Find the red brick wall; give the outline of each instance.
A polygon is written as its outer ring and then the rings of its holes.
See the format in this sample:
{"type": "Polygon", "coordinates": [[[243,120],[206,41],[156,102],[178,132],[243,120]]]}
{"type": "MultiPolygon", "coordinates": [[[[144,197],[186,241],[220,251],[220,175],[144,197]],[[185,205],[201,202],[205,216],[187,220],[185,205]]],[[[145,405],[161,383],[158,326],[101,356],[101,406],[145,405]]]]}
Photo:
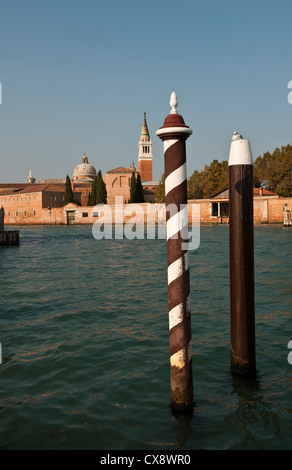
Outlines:
{"type": "MultiPolygon", "coordinates": [[[[35,193],[36,199],[24,201],[20,205],[20,199],[18,202],[18,216],[16,216],[16,201],[4,204],[5,212],[5,224],[67,224],[66,207],[49,208],[42,208],[41,193],[35,193]],[[26,209],[26,216],[23,214],[26,209]],[[35,215],[32,214],[35,209],[35,215]]],[[[115,215],[121,218],[124,212],[124,222],[136,217],[137,222],[142,222],[152,221],[165,220],[165,204],[128,204],[116,207],[113,205],[105,206],[105,211],[112,215],[113,221],[115,220],[115,215]],[[137,216],[134,215],[137,211],[137,216]]],[[[287,210],[292,210],[292,198],[254,198],[254,223],[278,223],[283,224],[284,218],[284,205],[287,204],[287,210]],[[267,213],[268,219],[266,218],[267,213]]],[[[218,217],[212,217],[211,212],[211,200],[191,200],[188,204],[189,223],[192,223],[192,204],[199,204],[200,208],[200,222],[212,224],[215,223],[228,223],[228,218],[224,217],[221,221],[218,217]]],[[[92,216],[93,207],[75,206],[76,210],[75,217],[75,222],[82,224],[92,224],[99,219],[92,216]],[[88,213],[88,217],[83,217],[82,213],[88,213]]],[[[96,209],[102,214],[102,206],[96,209]]],[[[0,195],[0,206],[3,203],[0,195]]]]}
{"type": "Polygon", "coordinates": [[[141,179],[141,181],[152,181],[152,160],[139,160],[139,171],[141,179]]]}
{"type": "Polygon", "coordinates": [[[0,196],[0,206],[3,205],[5,212],[4,224],[27,224],[34,223],[38,220],[42,218],[42,194],[40,191],[39,193],[27,194],[23,194],[19,195],[15,194],[7,196],[0,196]]]}
{"type": "Polygon", "coordinates": [[[107,193],[107,204],[115,204],[115,196],[120,196],[124,199],[122,200],[127,203],[130,197],[130,192],[131,173],[106,173],[104,180],[106,185],[107,193]]]}
{"type": "Polygon", "coordinates": [[[287,210],[288,210],[292,211],[292,198],[279,198],[277,199],[273,199],[269,200],[268,213],[269,211],[269,223],[277,223],[279,220],[282,224],[283,223],[284,217],[284,207],[286,203],[287,205],[287,210]]]}

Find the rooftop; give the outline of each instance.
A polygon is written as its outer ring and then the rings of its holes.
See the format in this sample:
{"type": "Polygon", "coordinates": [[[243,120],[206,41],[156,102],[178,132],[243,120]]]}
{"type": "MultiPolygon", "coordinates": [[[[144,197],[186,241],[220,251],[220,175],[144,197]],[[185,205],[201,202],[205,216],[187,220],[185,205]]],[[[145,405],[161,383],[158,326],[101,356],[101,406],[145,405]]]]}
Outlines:
{"type": "Polygon", "coordinates": [[[106,173],[131,173],[135,170],[134,169],[123,167],[118,167],[112,170],[107,171],[106,173]]]}
{"type": "Polygon", "coordinates": [[[65,184],[37,184],[33,183],[35,184],[24,184],[21,186],[16,186],[13,190],[13,187],[9,189],[9,188],[0,191],[0,196],[5,196],[10,195],[15,196],[20,194],[24,194],[42,192],[64,192],[65,188],[65,184]]]}

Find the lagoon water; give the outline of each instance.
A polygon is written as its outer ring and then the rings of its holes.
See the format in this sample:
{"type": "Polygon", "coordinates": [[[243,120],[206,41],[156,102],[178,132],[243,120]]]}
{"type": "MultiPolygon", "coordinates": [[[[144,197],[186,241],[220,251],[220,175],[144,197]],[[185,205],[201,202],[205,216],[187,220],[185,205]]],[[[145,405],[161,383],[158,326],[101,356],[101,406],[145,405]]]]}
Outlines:
{"type": "Polygon", "coordinates": [[[0,449],[49,449],[152,450],[156,451],[210,449],[292,449],[292,365],[288,361],[288,344],[292,337],[291,304],[292,293],[291,274],[292,229],[279,226],[255,226],[255,273],[257,376],[253,381],[230,375],[228,226],[202,226],[200,248],[190,252],[193,364],[195,405],[193,415],[175,416],[170,409],[167,284],[166,275],[166,240],[94,240],[90,226],[19,227],[21,239],[20,247],[0,248],[1,288],[1,302],[0,306],[2,361],[0,368],[0,449]]]}

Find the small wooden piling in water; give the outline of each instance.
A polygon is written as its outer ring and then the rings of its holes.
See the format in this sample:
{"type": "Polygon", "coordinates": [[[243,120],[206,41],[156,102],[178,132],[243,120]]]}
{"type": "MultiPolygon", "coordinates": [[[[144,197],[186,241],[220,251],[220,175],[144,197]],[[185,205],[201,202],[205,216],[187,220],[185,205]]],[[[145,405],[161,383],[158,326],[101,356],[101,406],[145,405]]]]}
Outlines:
{"type": "Polygon", "coordinates": [[[0,246],[9,246],[13,245],[18,246],[19,244],[19,231],[4,231],[0,232],[0,246]]]}
{"type": "Polygon", "coordinates": [[[284,227],[287,227],[292,226],[291,211],[286,209],[286,205],[284,208],[284,227]]]}
{"type": "Polygon", "coordinates": [[[19,231],[5,231],[4,228],[4,210],[3,205],[0,210],[0,246],[20,245],[19,244],[19,231]]]}
{"type": "Polygon", "coordinates": [[[230,309],[231,331],[231,372],[250,376],[256,374],[255,341],[255,311],[254,288],[254,245],[253,222],[253,166],[250,143],[235,132],[232,140],[229,159],[229,193],[230,215],[229,225],[230,257],[230,309]]]}

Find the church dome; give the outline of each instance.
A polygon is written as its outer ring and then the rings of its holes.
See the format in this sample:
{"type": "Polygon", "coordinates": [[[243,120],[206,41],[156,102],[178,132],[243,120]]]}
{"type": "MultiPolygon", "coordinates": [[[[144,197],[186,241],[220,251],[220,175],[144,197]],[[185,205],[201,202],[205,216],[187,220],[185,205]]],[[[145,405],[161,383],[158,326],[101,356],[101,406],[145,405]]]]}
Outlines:
{"type": "Polygon", "coordinates": [[[89,180],[87,179],[93,180],[96,175],[96,170],[93,166],[89,164],[86,154],[82,157],[82,163],[78,165],[75,169],[73,174],[73,178],[75,181],[78,180],[89,180]]]}

